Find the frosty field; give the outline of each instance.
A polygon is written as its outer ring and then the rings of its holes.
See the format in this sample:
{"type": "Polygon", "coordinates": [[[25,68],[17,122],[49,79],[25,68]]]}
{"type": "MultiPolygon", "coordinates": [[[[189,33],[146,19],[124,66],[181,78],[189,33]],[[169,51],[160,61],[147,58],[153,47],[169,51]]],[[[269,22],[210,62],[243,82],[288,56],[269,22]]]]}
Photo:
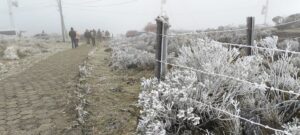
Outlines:
{"type": "Polygon", "coordinates": [[[70,48],[67,44],[63,43],[56,42],[55,40],[44,40],[32,38],[19,39],[17,38],[6,38],[4,37],[0,39],[0,79],[2,79],[8,76],[19,73],[19,72],[23,71],[34,64],[41,60],[45,59],[51,55],[56,53],[67,49],[70,48]]]}
{"type": "Polygon", "coordinates": [[[220,135],[225,134],[245,135],[260,134],[268,134],[281,135],[286,134],[297,135],[299,131],[299,88],[299,70],[300,66],[299,55],[299,44],[297,40],[289,39],[283,40],[275,36],[267,36],[259,40],[254,45],[259,48],[253,48],[253,56],[244,56],[244,48],[226,44],[212,39],[215,35],[207,38],[203,35],[191,36],[183,36],[168,38],[168,71],[165,81],[160,82],[154,77],[155,55],[155,33],[145,33],[131,38],[117,37],[106,42],[99,43],[97,47],[92,47],[82,42],[79,48],[72,50],[69,43],[61,43],[54,40],[44,40],[31,38],[18,40],[14,39],[1,39],[0,50],[1,88],[5,94],[0,97],[2,106],[9,110],[9,114],[0,113],[0,119],[4,119],[5,130],[0,129],[0,133],[22,133],[43,134],[129,134],[152,135],[187,135],[210,134],[220,135]],[[50,121],[43,121],[49,117],[50,121]],[[15,125],[16,131],[12,130],[15,125]],[[31,119],[22,120],[28,117],[31,119]],[[48,108],[42,106],[46,104],[48,108]]]}
{"type": "MultiPolygon", "coordinates": [[[[299,92],[299,54],[286,53],[283,51],[277,51],[258,49],[253,49],[255,55],[249,56],[244,56],[242,48],[237,48],[215,41],[199,37],[182,36],[177,38],[169,38],[169,45],[170,49],[168,63],[171,63],[172,68],[170,69],[165,81],[159,83],[156,79],[152,78],[142,80],[141,87],[141,93],[139,97],[139,104],[142,109],[137,130],[137,134],[149,134],[153,135],[174,134],[182,134],[186,135],[193,134],[244,134],[248,135],[257,134],[291,134],[296,135],[300,132],[299,125],[299,92]],[[276,91],[278,88],[283,91],[276,91]],[[252,121],[245,121],[244,119],[252,121]]],[[[112,63],[112,68],[121,70],[134,68],[139,69],[147,66],[142,62],[154,63],[153,52],[150,48],[154,48],[154,43],[147,40],[154,36],[151,34],[137,37],[113,41],[112,44],[113,52],[112,63]]],[[[273,49],[281,49],[289,51],[298,51],[299,45],[298,40],[290,40],[278,41],[278,37],[274,36],[272,37],[267,37],[257,42],[256,46],[273,49]]]]}

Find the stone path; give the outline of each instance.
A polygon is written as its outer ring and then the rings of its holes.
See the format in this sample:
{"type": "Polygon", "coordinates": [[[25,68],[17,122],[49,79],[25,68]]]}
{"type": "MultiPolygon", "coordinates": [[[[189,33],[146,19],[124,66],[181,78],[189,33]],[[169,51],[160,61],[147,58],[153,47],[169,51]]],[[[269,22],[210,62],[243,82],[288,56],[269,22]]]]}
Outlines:
{"type": "Polygon", "coordinates": [[[75,81],[76,77],[78,74],[78,65],[81,64],[86,57],[90,48],[86,46],[83,46],[76,49],[58,53],[36,64],[27,70],[17,75],[9,77],[0,81],[0,135],[54,135],[66,134],[66,127],[70,126],[73,120],[66,112],[68,101],[67,97],[69,92],[72,87],[68,86],[69,83],[75,81]]]}

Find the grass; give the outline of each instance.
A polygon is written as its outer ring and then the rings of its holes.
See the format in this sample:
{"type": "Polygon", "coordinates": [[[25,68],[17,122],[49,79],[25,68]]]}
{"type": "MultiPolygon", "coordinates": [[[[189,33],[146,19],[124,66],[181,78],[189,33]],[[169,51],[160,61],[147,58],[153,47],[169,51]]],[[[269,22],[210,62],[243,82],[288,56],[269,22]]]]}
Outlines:
{"type": "Polygon", "coordinates": [[[153,75],[153,71],[150,70],[148,71],[132,69],[124,71],[113,71],[109,66],[109,60],[111,52],[107,51],[106,47],[101,46],[95,53],[94,57],[91,61],[93,68],[90,78],[88,78],[89,83],[92,87],[92,91],[91,96],[88,97],[89,105],[87,109],[90,113],[90,117],[88,120],[87,128],[91,134],[108,134],[112,135],[114,134],[118,135],[122,134],[127,135],[135,134],[137,124],[139,116],[139,109],[135,105],[137,104],[138,98],[140,91],[140,79],[143,77],[150,77],[153,75]]]}

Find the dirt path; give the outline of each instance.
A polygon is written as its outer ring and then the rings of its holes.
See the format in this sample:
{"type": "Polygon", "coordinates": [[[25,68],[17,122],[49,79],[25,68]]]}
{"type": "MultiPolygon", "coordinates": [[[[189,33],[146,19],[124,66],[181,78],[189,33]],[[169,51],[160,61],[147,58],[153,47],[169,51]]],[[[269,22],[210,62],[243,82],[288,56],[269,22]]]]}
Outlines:
{"type": "Polygon", "coordinates": [[[151,71],[139,71],[135,70],[119,71],[112,71],[109,66],[110,52],[104,52],[108,48],[103,46],[95,52],[94,58],[89,61],[93,68],[91,75],[88,79],[89,84],[91,85],[92,91],[90,95],[87,100],[89,104],[88,105],[87,109],[90,114],[86,127],[85,133],[95,135],[130,135],[135,134],[137,124],[138,116],[139,111],[136,106],[138,100],[138,96],[140,91],[140,81],[141,77],[152,75],[151,71]]]}
{"type": "Polygon", "coordinates": [[[66,112],[68,100],[67,99],[68,91],[74,88],[69,83],[73,82],[78,74],[78,65],[81,64],[86,57],[90,48],[85,46],[83,46],[74,50],[69,50],[58,53],[36,64],[18,75],[11,76],[5,79],[0,81],[0,135],[54,135],[67,134],[66,127],[70,126],[73,119],[66,112]]]}

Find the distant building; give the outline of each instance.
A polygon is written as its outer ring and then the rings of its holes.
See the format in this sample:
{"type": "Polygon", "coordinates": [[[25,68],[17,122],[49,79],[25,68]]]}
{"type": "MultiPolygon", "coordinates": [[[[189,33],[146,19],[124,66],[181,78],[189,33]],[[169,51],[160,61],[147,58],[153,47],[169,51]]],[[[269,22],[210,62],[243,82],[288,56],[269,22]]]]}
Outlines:
{"type": "Polygon", "coordinates": [[[3,35],[9,35],[13,36],[17,35],[17,31],[15,30],[0,30],[0,34],[3,35]]]}
{"type": "Polygon", "coordinates": [[[127,31],[126,36],[127,37],[134,37],[139,35],[139,32],[134,30],[129,30],[131,31],[127,31]]]}

